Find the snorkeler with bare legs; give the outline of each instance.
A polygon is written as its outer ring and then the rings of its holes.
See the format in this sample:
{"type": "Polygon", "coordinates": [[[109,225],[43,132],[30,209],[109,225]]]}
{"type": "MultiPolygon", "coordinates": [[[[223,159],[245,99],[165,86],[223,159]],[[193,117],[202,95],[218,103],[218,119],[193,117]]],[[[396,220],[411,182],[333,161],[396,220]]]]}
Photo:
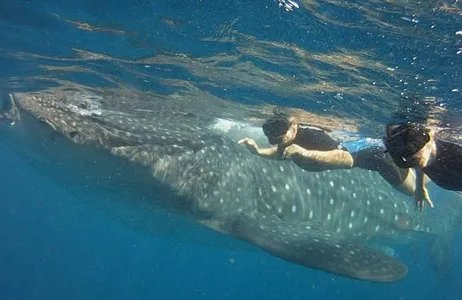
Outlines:
{"type": "Polygon", "coordinates": [[[277,112],[262,125],[264,133],[272,147],[266,148],[260,148],[252,138],[241,139],[238,143],[246,145],[251,152],[265,158],[274,159],[290,159],[301,168],[312,172],[336,169],[348,169],[357,167],[378,172],[389,184],[402,193],[418,198],[420,203],[425,200],[429,205],[433,206],[425,186],[425,175],[419,181],[423,184],[416,189],[417,180],[415,171],[408,167],[400,168],[386,152],[384,146],[374,146],[351,152],[330,136],[325,130],[297,122],[295,118],[283,113],[277,112]]]}
{"type": "Polygon", "coordinates": [[[433,130],[423,125],[409,122],[395,125],[388,125],[386,131],[386,136],[384,140],[386,151],[392,158],[398,167],[405,168],[415,168],[417,171],[417,179],[416,186],[422,186],[422,178],[424,173],[427,176],[437,185],[444,189],[456,191],[462,191],[462,145],[450,142],[436,137],[433,130]]]}

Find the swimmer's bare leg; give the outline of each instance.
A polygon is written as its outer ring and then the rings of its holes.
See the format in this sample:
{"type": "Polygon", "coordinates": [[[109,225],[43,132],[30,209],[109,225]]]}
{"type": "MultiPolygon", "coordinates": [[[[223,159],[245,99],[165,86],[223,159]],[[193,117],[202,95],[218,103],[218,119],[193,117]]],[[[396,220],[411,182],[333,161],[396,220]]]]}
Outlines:
{"type": "Polygon", "coordinates": [[[432,208],[435,206],[429,196],[428,191],[425,186],[426,179],[426,175],[419,169],[415,169],[416,175],[416,183],[415,196],[415,200],[416,208],[421,209],[419,210],[423,211],[425,203],[425,202],[432,208]]]}
{"type": "Polygon", "coordinates": [[[296,164],[300,167],[308,171],[321,171],[333,169],[347,169],[352,168],[354,163],[353,159],[351,155],[348,151],[340,150],[323,151],[307,150],[297,145],[293,144],[285,148],[283,152],[283,158],[292,160],[296,164]]]}

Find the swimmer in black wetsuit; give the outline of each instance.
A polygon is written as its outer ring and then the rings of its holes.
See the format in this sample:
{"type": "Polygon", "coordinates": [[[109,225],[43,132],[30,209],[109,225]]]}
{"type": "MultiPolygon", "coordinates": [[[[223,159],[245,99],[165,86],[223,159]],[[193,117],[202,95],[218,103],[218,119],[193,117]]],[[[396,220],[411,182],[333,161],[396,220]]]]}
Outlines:
{"type": "MultiPolygon", "coordinates": [[[[272,147],[268,148],[260,148],[253,139],[245,138],[239,141],[240,144],[245,144],[250,151],[260,156],[272,159],[289,159],[302,168],[308,171],[321,171],[333,169],[346,169],[357,167],[378,172],[391,185],[396,189],[408,195],[416,196],[415,191],[415,187],[416,179],[414,170],[407,168],[399,168],[393,161],[390,156],[384,153],[385,148],[377,146],[371,147],[355,152],[350,153],[347,149],[343,147],[323,130],[315,127],[299,124],[294,118],[282,113],[276,113],[273,117],[269,118],[262,126],[263,131],[272,147]]],[[[422,186],[423,192],[419,196],[424,197],[427,202],[431,202],[424,186],[422,186]]]]}
{"type": "MultiPolygon", "coordinates": [[[[398,166],[404,168],[416,168],[420,172],[424,173],[436,184],[444,189],[456,191],[462,191],[462,145],[436,138],[434,131],[422,125],[414,123],[406,123],[395,125],[388,125],[386,132],[387,136],[384,139],[386,150],[398,166]]],[[[419,181],[421,176],[417,176],[417,186],[422,185],[419,181]]]]}

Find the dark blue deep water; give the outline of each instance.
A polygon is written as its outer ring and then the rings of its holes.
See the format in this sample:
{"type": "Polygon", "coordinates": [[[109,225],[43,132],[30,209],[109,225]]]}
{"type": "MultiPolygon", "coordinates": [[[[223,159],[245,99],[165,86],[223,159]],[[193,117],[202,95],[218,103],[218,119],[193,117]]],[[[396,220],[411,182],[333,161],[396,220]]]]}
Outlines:
{"type": "MultiPolygon", "coordinates": [[[[432,98],[434,107],[443,107],[445,111],[434,118],[456,131],[460,123],[457,117],[462,109],[462,31],[462,8],[451,1],[317,1],[297,2],[300,7],[288,12],[274,0],[255,1],[241,0],[99,1],[77,0],[18,1],[2,0],[0,4],[0,87],[1,93],[36,90],[69,82],[90,86],[124,86],[164,94],[181,91],[182,87],[171,82],[188,82],[196,88],[221,98],[252,104],[266,103],[300,108],[352,120],[364,135],[378,135],[383,124],[395,118],[403,94],[432,98]]],[[[162,237],[153,237],[129,228],[90,206],[51,181],[0,141],[0,300],[119,299],[381,299],[461,299],[462,269],[462,233],[457,233],[452,246],[453,264],[450,276],[444,282],[434,275],[426,250],[410,248],[397,249],[397,256],[409,265],[409,275],[398,283],[382,284],[356,281],[292,265],[258,250],[235,250],[191,244],[162,237]]],[[[443,192],[433,188],[432,194],[435,199],[443,192]]]]}

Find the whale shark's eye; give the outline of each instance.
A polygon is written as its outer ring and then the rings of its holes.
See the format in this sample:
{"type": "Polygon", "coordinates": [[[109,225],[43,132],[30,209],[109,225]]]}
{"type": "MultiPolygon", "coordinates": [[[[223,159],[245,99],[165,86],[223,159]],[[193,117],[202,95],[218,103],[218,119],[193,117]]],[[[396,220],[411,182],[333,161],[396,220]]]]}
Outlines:
{"type": "Polygon", "coordinates": [[[197,118],[198,116],[196,114],[189,112],[183,115],[186,117],[193,118],[197,118]]]}
{"type": "Polygon", "coordinates": [[[86,102],[82,102],[76,107],[83,109],[87,109],[88,108],[88,104],[86,102]]]}
{"type": "Polygon", "coordinates": [[[69,135],[72,139],[73,138],[79,134],[79,132],[77,131],[71,131],[70,133],[69,131],[69,135]]]}

